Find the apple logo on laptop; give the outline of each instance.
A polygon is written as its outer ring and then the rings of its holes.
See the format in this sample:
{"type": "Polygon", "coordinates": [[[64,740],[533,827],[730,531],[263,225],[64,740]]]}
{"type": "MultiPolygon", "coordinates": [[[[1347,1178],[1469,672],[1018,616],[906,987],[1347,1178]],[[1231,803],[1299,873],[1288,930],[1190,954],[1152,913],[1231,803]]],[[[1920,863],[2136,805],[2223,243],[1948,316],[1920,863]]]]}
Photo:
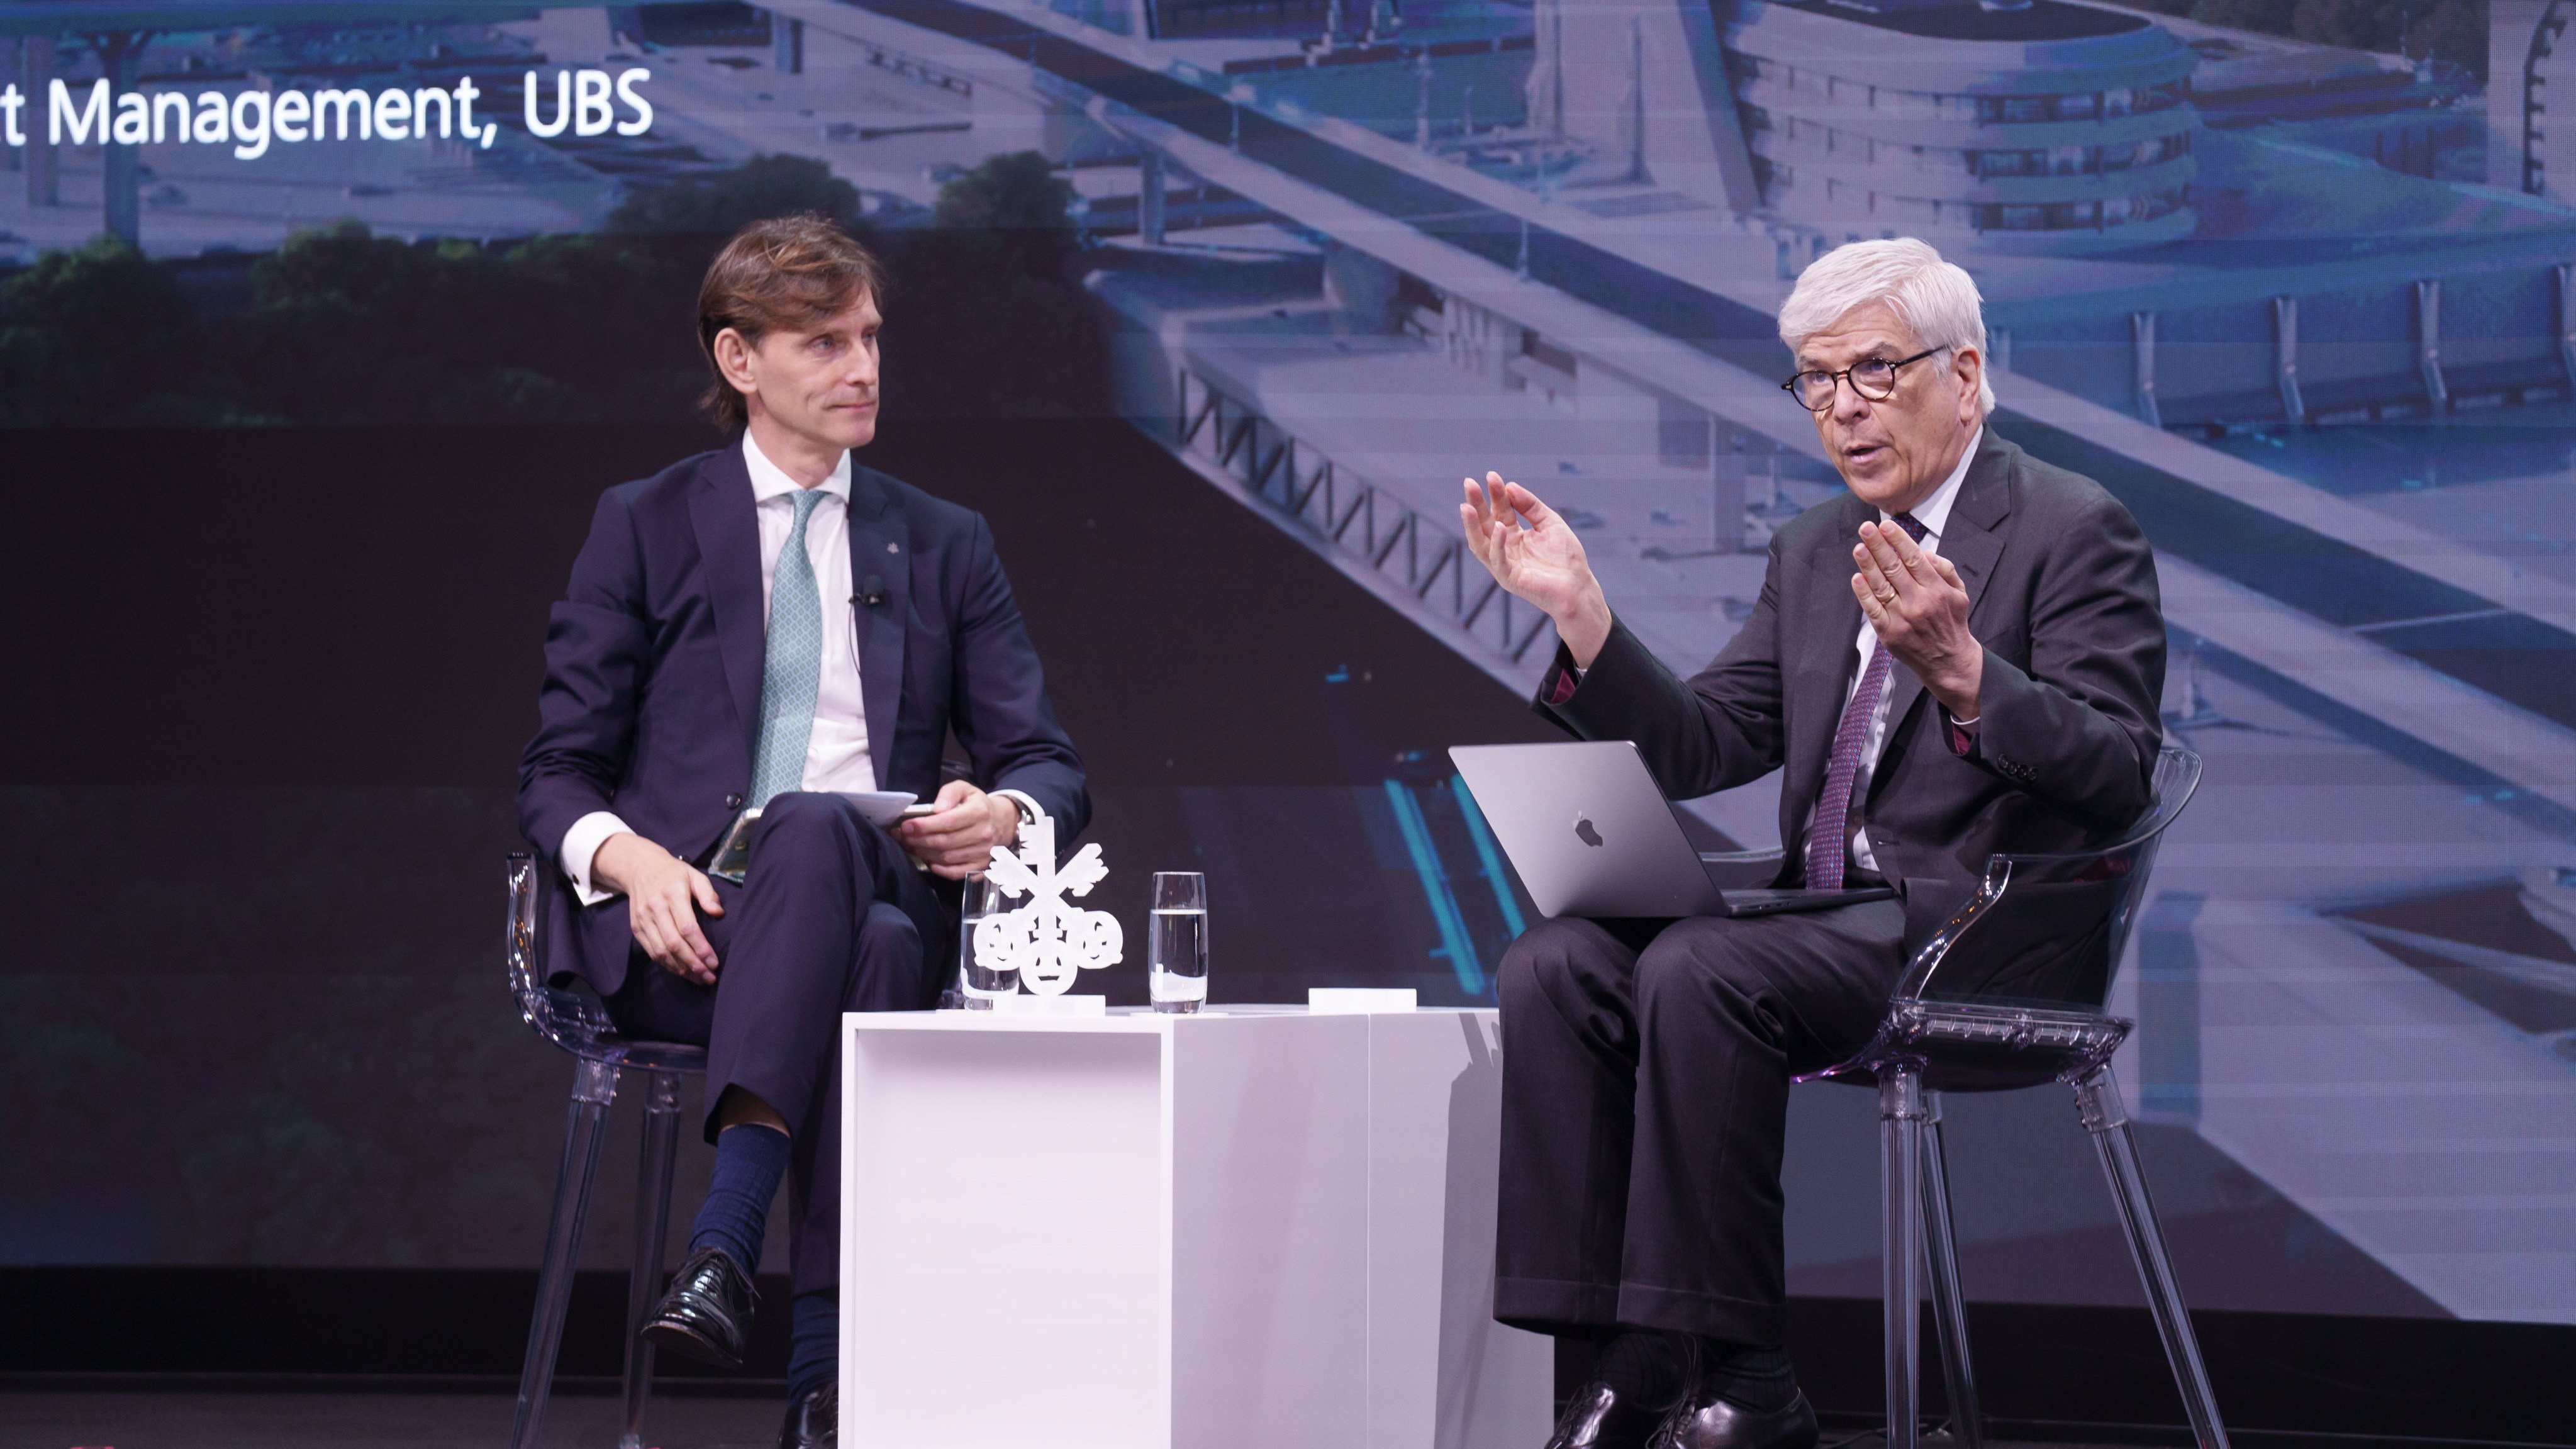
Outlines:
{"type": "Polygon", "coordinates": [[[1604,840],[1594,825],[1588,818],[1578,815],[1574,825],[1574,833],[1586,846],[1598,848],[1604,846],[1604,840]]]}

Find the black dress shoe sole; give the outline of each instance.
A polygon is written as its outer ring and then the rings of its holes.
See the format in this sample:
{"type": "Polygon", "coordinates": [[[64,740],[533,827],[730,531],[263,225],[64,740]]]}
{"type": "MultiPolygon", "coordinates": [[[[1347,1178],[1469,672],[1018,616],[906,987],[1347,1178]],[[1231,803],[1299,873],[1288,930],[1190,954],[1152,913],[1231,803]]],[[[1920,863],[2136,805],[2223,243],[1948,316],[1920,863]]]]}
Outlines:
{"type": "Polygon", "coordinates": [[[660,1349],[728,1371],[740,1371],[744,1365],[743,1359],[692,1328],[665,1319],[646,1323],[640,1332],[642,1337],[660,1349]]]}

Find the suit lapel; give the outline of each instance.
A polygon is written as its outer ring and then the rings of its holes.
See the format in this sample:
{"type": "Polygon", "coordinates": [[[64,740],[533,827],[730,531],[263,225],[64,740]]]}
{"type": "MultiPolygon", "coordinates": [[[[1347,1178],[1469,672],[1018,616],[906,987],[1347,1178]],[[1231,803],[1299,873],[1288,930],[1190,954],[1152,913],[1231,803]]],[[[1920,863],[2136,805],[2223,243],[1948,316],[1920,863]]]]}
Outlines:
{"type": "Polygon", "coordinates": [[[868,580],[877,579],[884,599],[875,605],[854,601],[854,620],[859,633],[862,691],[868,731],[868,747],[879,788],[885,788],[899,719],[911,580],[911,547],[906,518],[874,471],[853,466],[848,528],[853,588],[863,598],[871,592],[868,580]]]}
{"type": "Polygon", "coordinates": [[[759,704],[765,657],[765,624],[756,501],[738,445],[718,451],[701,470],[701,483],[690,498],[689,508],[707,579],[707,588],[728,689],[742,735],[746,772],[756,745],[759,704]]]}
{"type": "MultiPolygon", "coordinates": [[[[1948,515],[1939,547],[1940,555],[1951,562],[1970,598],[1970,619],[1973,626],[1984,589],[2005,546],[2000,527],[2010,511],[2011,446],[1996,437],[1989,427],[1948,515]]],[[[1903,662],[1892,665],[1889,687],[1887,748],[1893,749],[1926,687],[1903,662]]]]}
{"type": "Polygon", "coordinates": [[[1990,426],[1977,458],[1953,507],[1940,551],[1955,567],[1969,596],[1972,624],[1983,600],[1985,588],[2006,545],[2009,530],[2005,525],[2012,506],[2012,479],[2020,453],[2018,447],[1995,436],[1990,426]]]}

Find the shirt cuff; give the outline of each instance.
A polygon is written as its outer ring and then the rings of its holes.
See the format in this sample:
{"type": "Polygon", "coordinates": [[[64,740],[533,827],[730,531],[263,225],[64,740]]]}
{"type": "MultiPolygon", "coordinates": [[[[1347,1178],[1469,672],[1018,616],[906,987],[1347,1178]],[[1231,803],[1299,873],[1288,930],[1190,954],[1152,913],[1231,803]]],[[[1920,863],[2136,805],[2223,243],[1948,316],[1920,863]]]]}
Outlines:
{"type": "Polygon", "coordinates": [[[1965,757],[1974,747],[1976,738],[1974,728],[1981,716],[1965,721],[1960,721],[1950,716],[1945,708],[1943,714],[1948,727],[1950,745],[1955,755],[1965,757]]]}
{"type": "Polygon", "coordinates": [[[1568,664],[1558,670],[1554,686],[1547,700],[1550,707],[1558,707],[1568,703],[1581,684],[1584,672],[1581,668],[1568,664]]]}
{"type": "Polygon", "coordinates": [[[594,889],[591,879],[591,866],[597,849],[611,836],[632,832],[631,827],[613,812],[597,811],[578,818],[568,830],[559,852],[559,863],[573,886],[581,905],[593,906],[614,898],[619,892],[594,889]]]}
{"type": "Polygon", "coordinates": [[[1044,810],[1032,796],[1015,789],[1000,789],[989,793],[1012,800],[1019,807],[1024,823],[1046,815],[1044,810]]]}

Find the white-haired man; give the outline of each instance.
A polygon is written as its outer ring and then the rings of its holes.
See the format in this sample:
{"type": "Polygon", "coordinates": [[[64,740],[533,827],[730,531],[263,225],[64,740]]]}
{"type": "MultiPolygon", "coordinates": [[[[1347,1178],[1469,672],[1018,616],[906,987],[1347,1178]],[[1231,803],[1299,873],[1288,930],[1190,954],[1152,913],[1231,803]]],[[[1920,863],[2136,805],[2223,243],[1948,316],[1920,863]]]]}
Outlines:
{"type": "Polygon", "coordinates": [[[1634,740],[1668,797],[1694,798],[1782,770],[1780,886],[1894,885],[1901,895],[1801,914],[1640,922],[1551,919],[1516,941],[1499,973],[1506,1066],[1495,1314],[1506,1323],[1599,1340],[1598,1368],[1557,1427],[1551,1448],[1805,1449],[1817,1426],[1786,1359],[1781,1164],[1789,1082],[1865,1045],[1903,966],[1908,917],[1938,919],[1995,852],[2071,850],[2130,824],[2148,804],[2166,645],[2152,553],[2128,511],[2092,481],[2039,462],[1992,432],[1980,300],[1972,279],[1921,241],[1893,239],[1838,248],[1807,270],[1779,316],[1797,371],[1785,387],[1806,408],[1851,492],[1809,509],[1775,536],[1755,612],[1709,666],[1683,682],[1620,626],[1570,526],[1528,490],[1494,475],[1466,485],[1462,516],[1473,549],[1504,587],[1548,612],[1562,641],[1537,707],[1577,736],[1634,740]]]}

